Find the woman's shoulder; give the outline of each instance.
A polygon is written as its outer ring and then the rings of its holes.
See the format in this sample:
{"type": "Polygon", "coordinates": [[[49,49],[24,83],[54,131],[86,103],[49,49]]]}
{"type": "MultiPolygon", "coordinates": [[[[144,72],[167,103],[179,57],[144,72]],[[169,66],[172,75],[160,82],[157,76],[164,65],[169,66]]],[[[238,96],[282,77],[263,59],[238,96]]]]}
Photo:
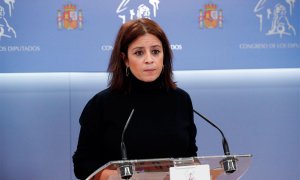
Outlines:
{"type": "Polygon", "coordinates": [[[98,104],[109,96],[110,96],[110,91],[108,87],[107,89],[105,89],[96,93],[97,94],[92,95],[88,101],[87,105],[93,105],[98,104]]]}
{"type": "Polygon", "coordinates": [[[173,91],[174,93],[182,96],[189,97],[190,96],[188,92],[181,88],[180,87],[176,87],[173,91]]]}
{"type": "Polygon", "coordinates": [[[105,89],[99,92],[93,96],[91,100],[94,101],[98,101],[96,102],[102,101],[100,102],[106,101],[110,101],[114,99],[117,99],[124,96],[126,94],[123,92],[112,91],[112,89],[108,87],[108,88],[105,89]]]}
{"type": "Polygon", "coordinates": [[[110,88],[105,88],[107,89],[102,90],[99,92],[95,94],[93,98],[100,98],[108,96],[112,95],[111,94],[111,92],[110,88]]]}

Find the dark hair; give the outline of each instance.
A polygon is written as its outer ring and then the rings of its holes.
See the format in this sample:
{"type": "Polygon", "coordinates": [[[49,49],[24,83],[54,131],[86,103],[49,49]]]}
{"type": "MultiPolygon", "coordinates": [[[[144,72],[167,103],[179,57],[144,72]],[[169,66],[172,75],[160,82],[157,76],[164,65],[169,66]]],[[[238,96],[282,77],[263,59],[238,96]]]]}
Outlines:
{"type": "Polygon", "coordinates": [[[157,23],[152,20],[145,18],[141,18],[139,19],[133,20],[126,23],[121,26],[118,33],[115,41],[107,71],[109,72],[109,79],[108,86],[113,90],[121,91],[125,91],[129,89],[129,81],[127,76],[126,78],[126,67],[123,56],[127,56],[128,50],[129,45],[135,40],[139,37],[148,33],[153,35],[157,37],[162,43],[164,56],[163,61],[164,66],[160,77],[162,80],[163,85],[166,89],[170,88],[175,89],[177,85],[173,81],[173,70],[172,66],[173,56],[169,41],[167,37],[161,27],[157,23]]]}

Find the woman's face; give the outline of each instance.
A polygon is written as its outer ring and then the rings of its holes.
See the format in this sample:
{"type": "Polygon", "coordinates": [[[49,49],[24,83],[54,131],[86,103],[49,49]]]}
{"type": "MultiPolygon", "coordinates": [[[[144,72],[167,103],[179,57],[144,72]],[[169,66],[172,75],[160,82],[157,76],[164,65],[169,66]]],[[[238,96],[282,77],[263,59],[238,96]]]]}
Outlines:
{"type": "Polygon", "coordinates": [[[163,57],[164,57],[162,44],[160,40],[155,36],[151,34],[146,34],[144,35],[139,37],[130,44],[128,48],[128,55],[126,59],[125,60],[126,65],[130,70],[133,75],[138,79],[145,82],[151,82],[155,80],[160,76],[163,66],[163,57]]]}

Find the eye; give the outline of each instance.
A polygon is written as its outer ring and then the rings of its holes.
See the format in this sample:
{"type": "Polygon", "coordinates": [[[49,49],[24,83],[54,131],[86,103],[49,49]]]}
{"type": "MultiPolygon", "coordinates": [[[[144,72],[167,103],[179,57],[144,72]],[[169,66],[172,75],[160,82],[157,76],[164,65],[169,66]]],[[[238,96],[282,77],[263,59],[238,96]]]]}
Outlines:
{"type": "Polygon", "coordinates": [[[156,55],[160,53],[160,50],[152,50],[152,54],[155,54],[156,55]]]}
{"type": "Polygon", "coordinates": [[[137,50],[139,51],[134,52],[135,55],[139,56],[143,55],[143,51],[137,50]]]}

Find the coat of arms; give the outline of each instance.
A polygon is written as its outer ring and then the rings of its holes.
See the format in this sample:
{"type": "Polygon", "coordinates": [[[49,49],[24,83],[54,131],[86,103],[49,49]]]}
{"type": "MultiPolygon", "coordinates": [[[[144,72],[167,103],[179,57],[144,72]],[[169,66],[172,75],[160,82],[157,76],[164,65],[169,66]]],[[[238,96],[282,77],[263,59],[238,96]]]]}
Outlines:
{"type": "Polygon", "coordinates": [[[202,28],[208,28],[210,29],[220,27],[220,29],[223,25],[223,13],[221,9],[218,10],[216,4],[207,4],[206,3],[204,13],[202,9],[200,9],[199,24],[201,29],[202,28]]]}
{"type": "Polygon", "coordinates": [[[62,13],[61,10],[59,10],[57,12],[57,19],[58,27],[59,29],[64,28],[70,30],[74,29],[79,28],[81,29],[83,25],[83,21],[82,10],[76,10],[76,6],[72,4],[68,4],[64,6],[64,10],[62,13]]]}

